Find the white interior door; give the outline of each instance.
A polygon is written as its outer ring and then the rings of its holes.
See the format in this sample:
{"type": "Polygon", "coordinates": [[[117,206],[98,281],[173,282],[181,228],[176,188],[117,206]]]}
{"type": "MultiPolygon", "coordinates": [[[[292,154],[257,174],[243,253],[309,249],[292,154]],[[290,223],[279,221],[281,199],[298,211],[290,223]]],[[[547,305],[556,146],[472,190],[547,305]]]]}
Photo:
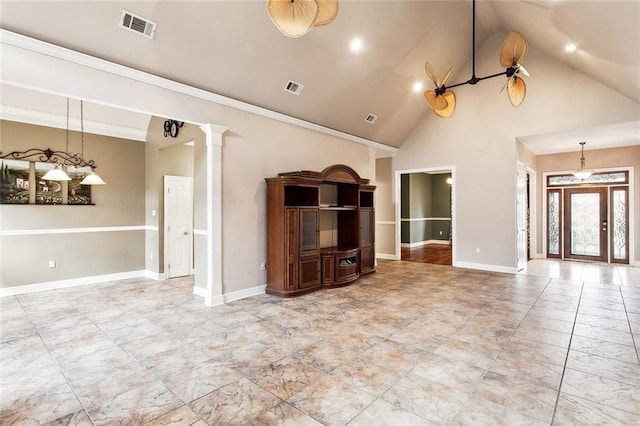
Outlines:
{"type": "Polygon", "coordinates": [[[527,263],[527,184],[527,173],[525,165],[519,162],[517,163],[517,206],[516,210],[517,218],[516,217],[517,233],[517,270],[519,271],[525,268],[527,263]]]}
{"type": "Polygon", "coordinates": [[[165,239],[165,268],[168,278],[186,276],[191,274],[192,257],[193,199],[191,177],[165,176],[164,183],[165,239]]]}

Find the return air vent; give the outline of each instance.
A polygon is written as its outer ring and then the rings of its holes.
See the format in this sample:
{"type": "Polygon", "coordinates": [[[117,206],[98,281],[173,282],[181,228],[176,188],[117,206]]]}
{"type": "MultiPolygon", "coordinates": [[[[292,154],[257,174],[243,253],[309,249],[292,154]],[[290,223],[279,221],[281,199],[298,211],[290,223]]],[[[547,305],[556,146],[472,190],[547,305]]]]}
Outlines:
{"type": "Polygon", "coordinates": [[[286,85],[285,87],[285,91],[298,95],[300,94],[304,86],[302,84],[289,80],[286,85]]]}
{"type": "Polygon", "coordinates": [[[365,119],[366,122],[370,124],[372,124],[376,121],[378,117],[377,116],[372,114],[368,114],[365,119]]]}
{"type": "Polygon", "coordinates": [[[140,16],[133,14],[129,11],[123,10],[120,21],[120,26],[125,29],[135,32],[144,36],[150,39],[153,39],[156,28],[156,23],[140,16]]]}

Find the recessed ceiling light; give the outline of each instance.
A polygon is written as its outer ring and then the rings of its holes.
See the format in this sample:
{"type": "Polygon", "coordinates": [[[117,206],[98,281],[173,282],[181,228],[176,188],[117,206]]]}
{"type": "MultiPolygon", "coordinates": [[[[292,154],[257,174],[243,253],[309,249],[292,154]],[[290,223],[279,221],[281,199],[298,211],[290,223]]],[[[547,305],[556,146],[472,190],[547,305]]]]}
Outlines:
{"type": "Polygon", "coordinates": [[[421,93],[423,90],[423,84],[421,81],[417,81],[413,84],[412,88],[415,93],[421,93]]]}
{"type": "Polygon", "coordinates": [[[565,52],[572,53],[576,51],[577,50],[577,46],[575,44],[571,43],[567,43],[564,48],[565,52]]]}
{"type": "Polygon", "coordinates": [[[361,39],[357,37],[353,39],[352,40],[350,44],[350,48],[352,52],[357,53],[361,51],[363,47],[363,44],[361,39]]]}

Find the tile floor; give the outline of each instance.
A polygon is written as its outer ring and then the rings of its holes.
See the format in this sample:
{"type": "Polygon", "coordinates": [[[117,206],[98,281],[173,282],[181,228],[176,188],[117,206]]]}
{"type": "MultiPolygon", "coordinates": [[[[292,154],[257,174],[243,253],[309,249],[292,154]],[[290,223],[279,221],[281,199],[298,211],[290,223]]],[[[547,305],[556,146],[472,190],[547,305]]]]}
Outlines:
{"type": "Polygon", "coordinates": [[[420,263],[380,261],[378,271],[345,288],[326,290],[289,300],[263,295],[211,308],[204,306],[201,298],[193,296],[190,278],[166,281],[130,280],[1,298],[0,391],[0,424],[166,424],[407,425],[640,424],[640,268],[535,260],[520,275],[496,274],[420,263]]]}

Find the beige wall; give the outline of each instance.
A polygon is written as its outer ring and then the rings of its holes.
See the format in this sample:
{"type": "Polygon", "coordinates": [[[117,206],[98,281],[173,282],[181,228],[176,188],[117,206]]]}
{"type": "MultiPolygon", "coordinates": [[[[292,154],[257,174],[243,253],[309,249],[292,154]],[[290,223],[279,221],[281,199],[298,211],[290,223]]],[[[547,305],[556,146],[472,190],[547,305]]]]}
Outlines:
{"type": "MultiPolygon", "coordinates": [[[[7,287],[110,274],[144,270],[144,230],[99,232],[63,233],[54,230],[69,228],[123,227],[144,225],[144,194],[145,176],[144,143],[89,134],[85,134],[85,157],[96,162],[98,173],[108,185],[92,187],[93,206],[0,205],[0,231],[27,231],[30,235],[3,235],[1,239],[0,266],[0,286],[7,287]],[[48,260],[55,260],[57,265],[53,270],[48,267],[48,260]]],[[[6,121],[1,121],[0,126],[0,149],[4,154],[33,148],[65,150],[65,130],[6,121]]],[[[80,150],[79,133],[70,132],[69,150],[74,153],[80,150]]]]}
{"type": "Polygon", "coordinates": [[[376,220],[376,254],[388,258],[395,256],[395,204],[392,197],[393,189],[393,183],[392,158],[389,157],[376,160],[376,184],[377,186],[375,196],[376,220]]]}
{"type": "Polygon", "coordinates": [[[179,129],[178,138],[164,137],[164,118],[152,117],[149,123],[145,148],[146,178],[145,197],[145,216],[146,226],[153,228],[146,231],[145,243],[146,249],[145,257],[146,270],[157,273],[164,273],[164,216],[163,177],[167,175],[192,177],[194,173],[194,147],[183,145],[187,142],[196,141],[204,144],[204,135],[197,125],[186,124],[179,129]],[[151,214],[156,210],[156,215],[151,214]]]}
{"type": "MultiPolygon", "coordinates": [[[[640,232],[638,228],[640,224],[640,211],[638,207],[640,200],[640,145],[630,147],[611,149],[585,150],[585,156],[587,167],[593,169],[624,167],[634,167],[633,193],[635,200],[635,211],[631,212],[634,218],[635,226],[635,262],[640,261],[640,232]]],[[[542,254],[543,230],[542,222],[543,196],[543,189],[544,182],[543,173],[556,172],[569,172],[577,169],[580,163],[580,152],[537,156],[538,186],[538,209],[537,213],[538,243],[537,252],[542,254]]]]}
{"type": "MultiPolygon", "coordinates": [[[[530,45],[526,65],[533,76],[527,80],[527,98],[519,108],[512,108],[505,93],[498,94],[505,80],[500,78],[483,81],[473,87],[468,85],[455,89],[457,104],[455,113],[449,119],[442,119],[429,112],[403,144],[393,160],[393,171],[448,166],[455,166],[454,198],[454,259],[459,263],[499,270],[515,267],[515,211],[516,163],[522,154],[517,147],[516,138],[526,135],[589,127],[638,119],[638,104],[603,86],[576,70],[561,63],[530,45]]],[[[489,38],[476,55],[478,76],[486,75],[500,70],[496,57],[504,35],[497,34],[489,38]]],[[[469,64],[466,70],[457,70],[452,80],[462,80],[471,73],[469,64]]],[[[388,245],[378,237],[378,244],[388,245]]],[[[389,203],[393,200],[377,200],[389,203]]]]}
{"type": "Polygon", "coordinates": [[[266,271],[260,270],[260,264],[266,261],[266,191],[265,178],[275,176],[279,173],[300,170],[312,170],[319,171],[330,165],[341,163],[352,167],[361,177],[370,179],[375,185],[375,153],[373,148],[263,117],[229,108],[224,108],[224,115],[216,122],[230,129],[224,134],[222,155],[223,167],[222,217],[223,239],[223,294],[266,284],[266,271]]]}

